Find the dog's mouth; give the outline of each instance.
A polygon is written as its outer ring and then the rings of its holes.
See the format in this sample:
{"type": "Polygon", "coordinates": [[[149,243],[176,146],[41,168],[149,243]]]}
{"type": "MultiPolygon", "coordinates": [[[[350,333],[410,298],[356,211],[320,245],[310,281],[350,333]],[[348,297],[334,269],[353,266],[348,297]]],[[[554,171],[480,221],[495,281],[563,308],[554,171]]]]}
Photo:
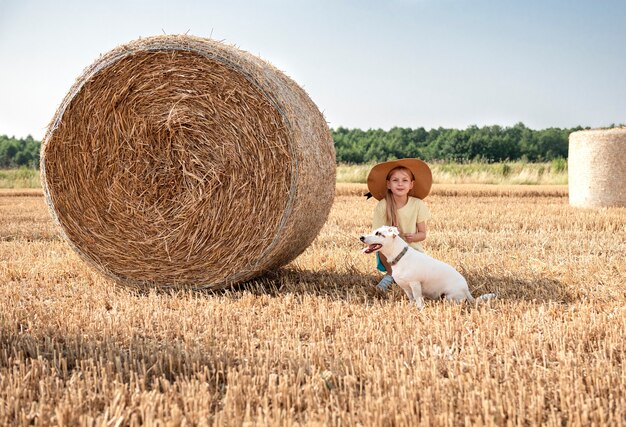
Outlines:
{"type": "Polygon", "coordinates": [[[379,250],[382,246],[381,244],[375,243],[373,244],[371,244],[367,247],[363,249],[363,252],[367,254],[369,254],[379,250]]]}

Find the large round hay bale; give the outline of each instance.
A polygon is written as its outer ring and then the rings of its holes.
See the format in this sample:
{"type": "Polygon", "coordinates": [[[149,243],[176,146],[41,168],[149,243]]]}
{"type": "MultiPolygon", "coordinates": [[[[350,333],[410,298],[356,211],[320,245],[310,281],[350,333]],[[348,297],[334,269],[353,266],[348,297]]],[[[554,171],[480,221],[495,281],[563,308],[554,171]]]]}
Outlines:
{"type": "Polygon", "coordinates": [[[599,207],[626,206],[626,143],[626,128],[614,128],[616,129],[578,131],[570,134],[569,141],[568,168],[569,197],[570,205],[578,207],[599,207]]]}
{"type": "Polygon", "coordinates": [[[134,41],[110,51],[85,70],[64,99],[48,129],[42,145],[41,174],[45,196],[54,217],[68,241],[87,262],[119,283],[140,287],[217,288],[250,279],[293,260],[309,246],[325,222],[333,200],[335,184],[335,153],[332,138],[323,116],[304,91],[295,82],[267,62],[234,47],[211,40],[187,36],[160,36],[134,41]]]}

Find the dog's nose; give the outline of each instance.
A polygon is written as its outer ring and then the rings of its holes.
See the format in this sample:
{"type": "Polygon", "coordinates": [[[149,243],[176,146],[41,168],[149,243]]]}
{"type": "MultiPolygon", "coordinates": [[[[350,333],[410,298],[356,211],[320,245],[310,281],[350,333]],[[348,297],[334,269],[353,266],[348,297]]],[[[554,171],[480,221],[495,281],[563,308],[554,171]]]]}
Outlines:
{"type": "Polygon", "coordinates": [[[360,239],[360,241],[364,242],[365,238],[365,236],[361,236],[360,239]]]}

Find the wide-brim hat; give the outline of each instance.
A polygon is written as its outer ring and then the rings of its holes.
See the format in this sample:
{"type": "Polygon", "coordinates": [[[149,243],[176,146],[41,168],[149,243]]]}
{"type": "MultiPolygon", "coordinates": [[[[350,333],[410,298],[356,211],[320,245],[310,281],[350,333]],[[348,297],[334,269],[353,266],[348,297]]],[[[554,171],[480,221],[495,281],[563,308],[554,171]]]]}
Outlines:
{"type": "Polygon", "coordinates": [[[429,167],[424,161],[414,158],[401,159],[385,162],[375,165],[370,171],[368,175],[367,182],[368,188],[373,197],[379,200],[384,198],[387,191],[387,178],[391,170],[397,167],[405,167],[411,171],[415,180],[414,185],[408,195],[421,199],[424,199],[430,192],[432,185],[432,173],[429,167]]]}

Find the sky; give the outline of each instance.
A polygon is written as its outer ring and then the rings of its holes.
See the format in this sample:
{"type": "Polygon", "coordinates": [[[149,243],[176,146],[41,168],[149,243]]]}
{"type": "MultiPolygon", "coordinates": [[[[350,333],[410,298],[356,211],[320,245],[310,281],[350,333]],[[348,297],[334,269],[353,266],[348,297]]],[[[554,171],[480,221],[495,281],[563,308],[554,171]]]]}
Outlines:
{"type": "Polygon", "coordinates": [[[60,103],[76,79],[99,55],[132,40],[153,35],[186,33],[218,40],[237,46],[270,62],[302,86],[324,115],[331,128],[447,127],[463,129],[471,125],[511,126],[520,122],[533,129],[582,126],[597,127],[626,123],[626,0],[379,0],[223,0],[219,1],[69,0],[0,0],[0,135],[41,138],[60,103]]]}

